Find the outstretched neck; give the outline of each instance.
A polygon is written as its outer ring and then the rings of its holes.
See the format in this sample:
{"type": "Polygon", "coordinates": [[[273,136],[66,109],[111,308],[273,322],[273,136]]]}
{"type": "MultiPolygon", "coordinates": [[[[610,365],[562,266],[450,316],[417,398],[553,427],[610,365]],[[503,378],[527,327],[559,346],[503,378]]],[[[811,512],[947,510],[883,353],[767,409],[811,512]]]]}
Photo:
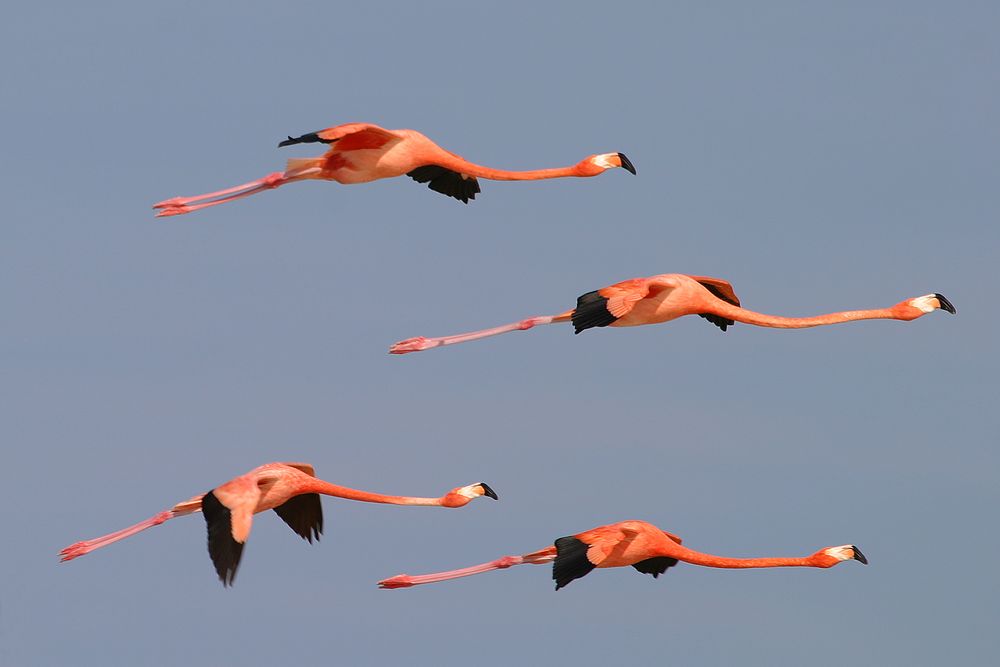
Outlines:
{"type": "Polygon", "coordinates": [[[677,544],[675,547],[671,547],[669,556],[688,563],[709,567],[735,569],[786,567],[828,567],[828,564],[819,562],[814,555],[806,557],[777,557],[755,558],[732,558],[713,555],[692,550],[677,544]]]}
{"type": "Polygon", "coordinates": [[[315,493],[352,500],[367,502],[400,505],[427,506],[443,506],[443,498],[430,498],[388,495],[359,490],[337,485],[315,478],[310,478],[303,486],[303,491],[315,493]]]}
{"type": "Polygon", "coordinates": [[[580,164],[564,167],[522,171],[512,171],[496,169],[476,164],[459,157],[447,153],[435,161],[436,164],[465,175],[493,180],[509,181],[540,180],[567,177],[578,177],[595,175],[590,173],[585,173],[580,164]]]}
{"type": "Polygon", "coordinates": [[[804,328],[870,319],[904,319],[892,308],[865,310],[844,311],[809,317],[784,317],[759,313],[729,304],[718,299],[713,299],[711,306],[712,313],[740,322],[760,326],[775,328],[804,328]]]}

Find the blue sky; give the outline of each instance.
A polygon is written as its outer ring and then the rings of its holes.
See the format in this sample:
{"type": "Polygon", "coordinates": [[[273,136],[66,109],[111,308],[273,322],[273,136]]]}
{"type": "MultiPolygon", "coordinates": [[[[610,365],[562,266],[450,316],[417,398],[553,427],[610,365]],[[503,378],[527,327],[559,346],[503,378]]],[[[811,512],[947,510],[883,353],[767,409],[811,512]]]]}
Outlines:
{"type": "Polygon", "coordinates": [[[587,664],[673,660],[692,665],[983,664],[997,651],[997,405],[995,282],[1000,138],[1000,12],[993,3],[702,4],[381,3],[180,3],[154,8],[128,3],[21,3],[0,24],[3,221],[0,232],[0,439],[4,444],[0,602],[0,664],[215,664],[320,661],[354,665],[587,664]],[[483,182],[481,196],[467,207],[403,178],[355,186],[307,182],[188,216],[155,220],[151,203],[241,183],[281,168],[286,157],[314,155],[317,147],[275,148],[285,136],[356,121],[417,130],[472,161],[503,168],[561,167],[596,152],[624,151],[640,173],[535,183],[483,182]],[[224,590],[211,570],[201,518],[179,519],[74,562],[57,564],[62,546],[124,527],[270,460],[307,460],[330,482],[389,493],[430,495],[483,479],[502,496],[455,511],[375,506],[325,499],[326,533],[318,546],[305,544],[271,513],[257,518],[234,589],[224,590]],[[934,291],[949,296],[960,314],[787,332],[737,325],[724,334],[697,317],[655,327],[585,332],[557,326],[399,358],[384,353],[396,339],[464,331],[570,308],[579,294],[628,278],[668,271],[728,278],[748,308],[787,316],[883,306],[934,291]],[[381,577],[458,567],[539,548],[562,536],[630,517],[655,522],[697,549],[731,556],[806,555],[823,546],[856,542],[872,562],[826,570],[718,571],[681,564],[656,581],[627,569],[599,571],[554,594],[548,569],[527,567],[405,591],[377,591],[381,577]]]}

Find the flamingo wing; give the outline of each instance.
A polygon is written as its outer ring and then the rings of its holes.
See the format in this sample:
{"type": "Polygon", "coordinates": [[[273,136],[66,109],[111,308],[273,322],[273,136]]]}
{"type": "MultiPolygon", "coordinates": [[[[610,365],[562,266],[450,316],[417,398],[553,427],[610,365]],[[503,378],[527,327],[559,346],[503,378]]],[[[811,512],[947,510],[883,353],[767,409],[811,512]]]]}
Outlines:
{"type": "Polygon", "coordinates": [[[629,313],[637,302],[648,296],[650,292],[650,284],[647,279],[638,278],[621,282],[580,296],[577,300],[577,305],[571,316],[576,335],[589,328],[607,326],[629,313]]]}
{"type": "Polygon", "coordinates": [[[726,280],[711,277],[699,276],[689,276],[704,286],[717,297],[729,303],[738,307],[741,305],[732,285],[726,280]]]}
{"type": "Polygon", "coordinates": [[[589,548],[587,554],[588,560],[596,565],[600,565],[618,547],[626,545],[640,535],[640,530],[632,526],[637,522],[619,522],[621,523],[604,526],[588,532],[589,548]]]}
{"type": "Polygon", "coordinates": [[[556,557],[553,563],[553,569],[552,576],[556,585],[555,590],[558,590],[574,580],[585,576],[597,566],[587,558],[589,546],[575,536],[561,537],[555,541],[556,557]]]}
{"type": "Polygon", "coordinates": [[[294,468],[310,476],[314,477],[316,476],[314,467],[310,464],[306,463],[292,462],[285,462],[281,464],[289,467],[294,468]]]}
{"type": "MultiPolygon", "coordinates": [[[[677,565],[678,560],[670,557],[652,557],[633,564],[634,568],[641,573],[650,574],[655,578],[664,573],[667,568],[677,565]]],[[[678,536],[661,529],[660,530],[664,536],[678,544],[682,544],[682,539],[678,536]]]]}
{"type": "Polygon", "coordinates": [[[243,548],[250,531],[253,514],[260,496],[260,491],[256,484],[250,484],[236,492],[229,490],[223,490],[228,484],[204,494],[202,501],[202,512],[207,524],[208,538],[208,551],[219,578],[225,586],[232,585],[241,557],[243,548]],[[222,501],[216,494],[223,495],[222,501]]]}
{"type": "Polygon", "coordinates": [[[576,536],[566,536],[555,541],[557,554],[553,564],[553,578],[556,582],[556,590],[566,585],[575,579],[583,577],[596,567],[602,564],[615,549],[624,543],[629,543],[641,533],[626,522],[599,527],[576,536]]]}
{"type": "MultiPolygon", "coordinates": [[[[296,533],[311,543],[315,537],[318,541],[323,529],[323,518],[321,502],[319,494],[313,493],[306,493],[292,497],[284,503],[273,508],[280,518],[296,533]]],[[[311,464],[298,462],[284,462],[279,464],[295,469],[312,477],[316,477],[314,468],[311,464]]]]}
{"type": "Polygon", "coordinates": [[[311,543],[314,538],[318,541],[323,529],[323,518],[321,500],[318,493],[307,493],[294,496],[281,505],[274,508],[279,517],[296,533],[311,543]]]}
{"type": "Polygon", "coordinates": [[[314,143],[337,144],[330,149],[339,152],[367,149],[382,149],[394,143],[401,141],[403,137],[394,132],[387,130],[376,125],[365,123],[349,123],[302,135],[296,138],[290,137],[278,144],[281,147],[301,143],[314,143]]]}
{"type": "MultiPolygon", "coordinates": [[[[731,284],[727,281],[717,278],[698,276],[689,276],[699,283],[715,296],[724,301],[738,307],[741,305],[739,299],[735,293],[731,284]]],[[[736,323],[732,320],[714,314],[704,313],[698,315],[719,327],[724,333],[727,329],[727,327],[736,323]]]]}
{"type": "Polygon", "coordinates": [[[475,195],[481,191],[478,181],[475,177],[465,175],[438,165],[431,164],[417,167],[406,174],[419,183],[428,183],[428,187],[432,190],[466,203],[475,199],[475,195]]]}
{"type": "Polygon", "coordinates": [[[677,565],[678,559],[667,557],[653,557],[633,564],[634,568],[641,573],[650,574],[655,578],[662,574],[670,567],[677,565]]]}
{"type": "Polygon", "coordinates": [[[662,533],[671,540],[678,544],[682,544],[682,540],[680,537],[661,529],[662,533]]]}

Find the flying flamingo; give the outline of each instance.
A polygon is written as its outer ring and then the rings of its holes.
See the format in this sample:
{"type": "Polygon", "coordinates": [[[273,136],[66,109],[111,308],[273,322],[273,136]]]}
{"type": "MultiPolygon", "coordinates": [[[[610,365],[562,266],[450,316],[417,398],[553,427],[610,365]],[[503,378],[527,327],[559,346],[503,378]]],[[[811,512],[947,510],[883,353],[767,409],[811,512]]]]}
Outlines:
{"type": "Polygon", "coordinates": [[[678,274],[663,274],[650,277],[631,279],[579,296],[576,308],[554,316],[531,317],[507,325],[461,334],[434,338],[418,337],[400,341],[390,347],[390,354],[403,354],[464,342],[552,323],[572,322],[576,335],[589,328],[611,326],[622,327],[661,323],[687,315],[697,314],[724,330],[736,321],[765,327],[782,328],[805,328],[865,319],[892,319],[910,321],[939,308],[953,314],[957,311],[947,298],[937,293],[905,300],[889,308],[838,312],[811,317],[791,318],[761,314],[740,307],[740,302],[729,282],[716,278],[678,274]]]}
{"type": "Polygon", "coordinates": [[[332,484],[316,478],[313,466],[305,463],[268,463],[221,485],[203,495],[196,496],[133,526],[104,536],[70,545],[60,552],[61,561],[71,560],[174,518],[201,511],[206,521],[208,533],[208,550],[220,580],[224,585],[232,585],[252,523],[252,515],[271,509],[300,536],[311,543],[314,538],[318,540],[323,528],[323,517],[319,494],[367,502],[419,506],[462,507],[473,499],[485,495],[495,500],[499,497],[485,482],[456,488],[438,498],[430,498],[386,495],[357,490],[332,484]]]}
{"type": "Polygon", "coordinates": [[[427,183],[430,189],[466,203],[481,191],[476,178],[499,180],[537,180],[564,177],[590,177],[603,173],[606,169],[621,167],[635,175],[636,169],[623,153],[608,153],[592,155],[569,167],[523,171],[500,170],[475,164],[440,147],[421,133],[410,129],[388,130],[368,123],[349,123],[281,141],[279,147],[302,143],[324,143],[332,146],[321,158],[290,158],[285,172],[274,172],[260,179],[230,188],[193,197],[177,197],[157,203],[152,207],[159,210],[157,217],[179,215],[237,199],[293,182],[309,179],[336,181],[343,184],[353,184],[406,175],[420,183],[427,183]]]}
{"type": "Polygon", "coordinates": [[[853,559],[867,565],[867,559],[855,545],[845,545],[825,548],[805,557],[728,558],[699,552],[681,546],[681,539],[646,522],[632,520],[602,526],[571,536],[558,538],[552,546],[520,556],[506,556],[480,565],[438,573],[414,576],[402,574],[378,582],[379,587],[387,589],[403,588],[473,575],[516,565],[553,563],[553,577],[556,591],[596,568],[632,566],[641,573],[650,574],[655,578],[680,561],[714,568],[831,567],[843,561],[853,559]]]}

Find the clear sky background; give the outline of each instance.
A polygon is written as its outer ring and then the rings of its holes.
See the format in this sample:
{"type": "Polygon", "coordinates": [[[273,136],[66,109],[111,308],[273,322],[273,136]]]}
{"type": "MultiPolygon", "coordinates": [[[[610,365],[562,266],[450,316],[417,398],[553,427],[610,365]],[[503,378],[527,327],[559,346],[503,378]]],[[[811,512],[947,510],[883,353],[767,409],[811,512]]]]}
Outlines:
{"type": "Polygon", "coordinates": [[[62,3],[17,3],[0,24],[3,213],[0,228],[0,437],[4,478],[0,508],[0,665],[342,664],[347,665],[675,664],[700,665],[987,664],[998,651],[998,416],[996,272],[1000,251],[1000,10],[995,3],[669,3],[262,3],[62,3]],[[152,202],[234,185],[282,168],[287,157],[320,154],[316,145],[277,150],[279,139],[354,120],[417,130],[475,162],[503,168],[562,167],[594,152],[625,151],[640,173],[534,183],[482,182],[482,195],[468,207],[403,178],[357,186],[307,182],[188,216],[155,220],[152,202]],[[395,494],[434,495],[484,479],[502,496],[455,511],[370,505],[325,499],[326,535],[310,547],[271,513],[257,516],[234,589],[223,590],[206,555],[203,519],[182,518],[70,563],[57,564],[59,548],[133,523],[265,462],[312,461],[320,476],[341,484],[395,494]],[[699,318],[627,330],[551,327],[404,357],[386,355],[387,345],[409,336],[449,334],[571,308],[578,295],[627,278],[680,271],[729,279],[749,309],[792,316],[886,305],[940,291],[959,308],[908,323],[878,321],[792,332],[737,325],[725,334],[699,318]],[[701,550],[732,556],[805,555],[825,546],[856,542],[872,561],[824,570],[720,571],[681,564],[656,581],[629,568],[598,571],[555,594],[548,567],[526,567],[405,591],[379,591],[379,578],[459,567],[540,548],[561,536],[632,517],[654,522],[701,550]]]}

